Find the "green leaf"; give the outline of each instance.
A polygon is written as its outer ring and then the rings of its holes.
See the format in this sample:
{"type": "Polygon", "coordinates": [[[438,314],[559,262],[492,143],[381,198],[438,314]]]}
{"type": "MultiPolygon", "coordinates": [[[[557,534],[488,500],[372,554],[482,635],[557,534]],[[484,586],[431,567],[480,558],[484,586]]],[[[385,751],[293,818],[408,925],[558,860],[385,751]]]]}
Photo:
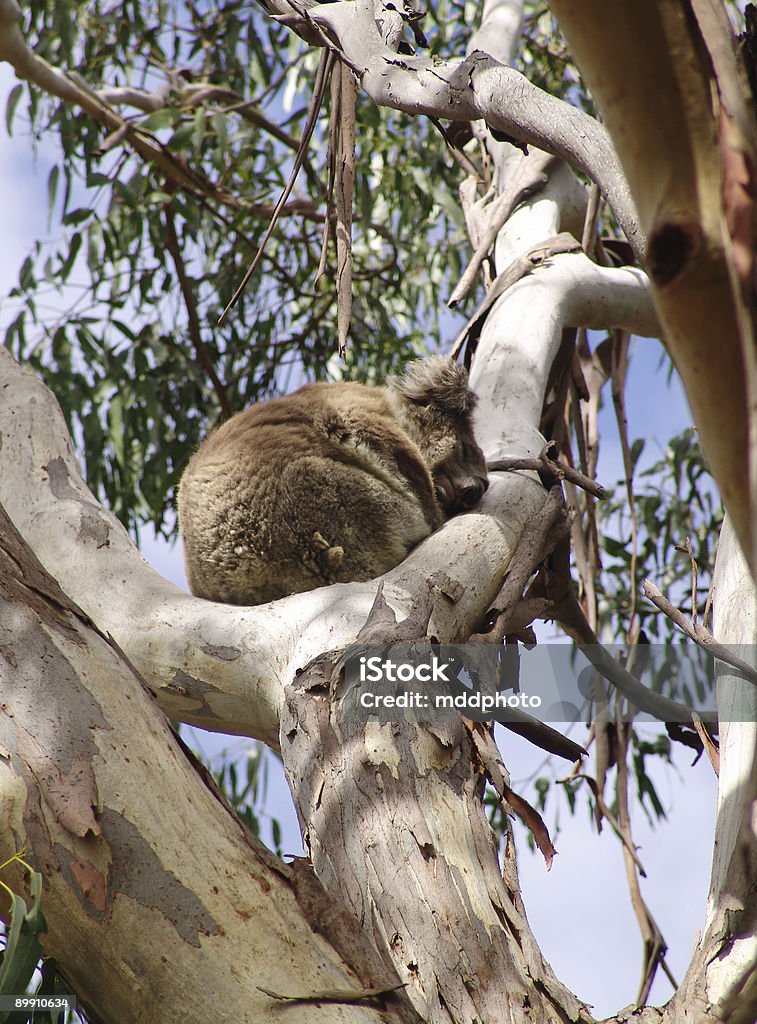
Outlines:
{"type": "Polygon", "coordinates": [[[113,446],[115,456],[121,466],[125,466],[124,411],[124,400],[123,395],[119,393],[113,396],[110,403],[108,415],[108,420],[109,432],[113,446]]]}
{"type": "Polygon", "coordinates": [[[36,282],[33,270],[33,262],[31,257],[27,257],[23,263],[19,273],[19,285],[22,292],[31,291],[35,286],[36,282]]]}
{"type": "MultiPolygon", "coordinates": [[[[15,893],[11,895],[11,904],[9,922],[6,928],[6,946],[0,969],[0,994],[4,995],[24,993],[32,981],[34,972],[43,952],[39,939],[40,934],[48,930],[40,905],[42,878],[38,872],[31,872],[30,876],[32,900],[31,910],[27,910],[26,904],[22,897],[15,893]]],[[[0,1022],[7,1019],[10,1014],[0,1014],[0,1022]]]]}
{"type": "Polygon", "coordinates": [[[149,115],[139,126],[145,130],[153,132],[172,127],[174,122],[175,114],[173,110],[169,108],[163,108],[149,115]]]}
{"type": "Polygon", "coordinates": [[[96,171],[88,171],[86,179],[87,188],[96,188],[102,186],[110,186],[112,183],[112,179],[106,174],[96,171]]]}
{"type": "Polygon", "coordinates": [[[59,272],[60,278],[63,282],[67,280],[74,265],[77,256],[81,248],[82,242],[82,237],[80,232],[75,232],[71,238],[69,252],[59,272]]]}
{"type": "Polygon", "coordinates": [[[602,545],[611,556],[626,560],[630,559],[630,546],[628,542],[620,541],[609,536],[602,537],[602,545]]]}
{"type": "Polygon", "coordinates": [[[157,190],[148,193],[145,197],[146,204],[151,205],[165,205],[171,203],[174,197],[169,193],[157,190]]]}
{"type": "Polygon", "coordinates": [[[168,141],[167,146],[172,151],[179,151],[187,147],[191,143],[194,133],[194,126],[192,123],[183,125],[176,130],[168,141]]]}
{"type": "Polygon", "coordinates": [[[15,114],[16,108],[23,92],[23,84],[19,83],[13,87],[8,97],[6,104],[6,129],[9,136],[12,136],[12,125],[15,114]]]}
{"type": "Polygon", "coordinates": [[[48,228],[50,223],[54,209],[60,170],[57,164],[51,168],[48,178],[47,188],[48,200],[48,228]]]}
{"type": "Polygon", "coordinates": [[[90,218],[93,214],[93,210],[86,208],[79,208],[66,214],[66,215],[63,219],[63,223],[68,226],[75,226],[90,218]]]}
{"type": "Polygon", "coordinates": [[[637,462],[643,451],[645,446],[645,440],[642,438],[636,438],[630,446],[630,457],[632,468],[635,469],[637,462]]]}

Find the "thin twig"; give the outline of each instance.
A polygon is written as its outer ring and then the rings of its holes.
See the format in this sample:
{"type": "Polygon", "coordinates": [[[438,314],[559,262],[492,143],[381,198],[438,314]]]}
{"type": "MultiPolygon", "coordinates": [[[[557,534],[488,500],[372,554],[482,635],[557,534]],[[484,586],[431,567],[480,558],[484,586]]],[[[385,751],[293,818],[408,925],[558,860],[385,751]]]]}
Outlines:
{"type": "Polygon", "coordinates": [[[707,628],[707,624],[709,620],[709,616],[711,611],[714,593],[714,577],[711,581],[709,586],[703,614],[702,625],[703,627],[707,628]]]}
{"type": "Polygon", "coordinates": [[[637,1005],[646,1004],[658,965],[662,967],[674,988],[678,987],[664,959],[667,947],[661,932],[642,896],[635,860],[628,851],[634,847],[628,799],[628,750],[630,734],[630,725],[621,721],[618,713],[616,728],[619,749],[617,761],[616,792],[619,825],[624,835],[624,848],[623,852],[630,897],[644,943],[645,954],[639,990],[636,1001],[637,1005]]]}
{"type": "Polygon", "coordinates": [[[586,781],[589,785],[600,809],[602,815],[609,823],[632,859],[642,877],[647,877],[645,871],[636,851],[635,847],[623,830],[619,822],[606,803],[595,779],[583,772],[577,772],[561,782],[570,782],[577,779],[586,781]]]}
{"type": "Polygon", "coordinates": [[[224,419],[230,418],[232,411],[227,392],[216,371],[208,349],[202,337],[200,321],[193,291],[187,275],[175,227],[174,212],[171,203],[164,206],[166,231],[166,247],[174,263],[188,317],[188,333],[199,362],[212,384],[224,419]]]}
{"type": "Polygon", "coordinates": [[[757,669],[734,654],[725,646],[716,641],[712,635],[704,626],[689,622],[685,615],[666,598],[657,587],[648,580],[644,580],[642,584],[642,592],[656,607],[666,615],[696,643],[709,654],[738,670],[742,676],[752,683],[757,685],[757,669]]]}
{"type": "Polygon", "coordinates": [[[324,49],[321,55],[310,105],[300,148],[297,153],[287,184],[276,205],[270,222],[256,255],[231,299],[219,317],[218,324],[222,323],[228,313],[236,304],[258,265],[279,218],[280,213],[293,189],[299,171],[304,161],[309,143],[315,127],[325,91],[327,81],[336,59],[331,51],[324,49]]]}
{"type": "Polygon", "coordinates": [[[356,108],[357,88],[354,74],[345,64],[340,63],[333,74],[339,78],[340,87],[338,156],[336,166],[335,194],[337,259],[336,272],[338,345],[339,355],[344,356],[352,315],[352,224],[354,193],[356,108]]]}
{"type": "Polygon", "coordinates": [[[720,765],[719,749],[700,717],[696,713],[692,715],[695,728],[701,741],[703,750],[705,751],[716,775],[719,777],[720,765]]]}
{"type": "MultiPolygon", "coordinates": [[[[591,478],[595,477],[599,450],[598,415],[600,394],[609,374],[601,355],[609,348],[607,342],[602,342],[592,351],[589,345],[586,331],[582,328],[577,334],[575,367],[571,395],[574,411],[574,421],[581,471],[591,478]]],[[[592,629],[596,629],[598,621],[598,606],[595,582],[601,571],[601,558],[595,504],[591,495],[586,495],[584,529],[581,537],[576,536],[575,549],[578,556],[581,544],[586,552],[581,568],[581,581],[583,585],[582,605],[592,629]]]]}
{"type": "Polygon", "coordinates": [[[592,259],[596,246],[596,239],[601,197],[601,192],[596,183],[592,181],[589,191],[589,197],[585,216],[581,242],[583,250],[592,259]]]}
{"type": "MultiPolygon", "coordinates": [[[[661,721],[678,721],[693,722],[693,711],[688,706],[650,690],[614,659],[602,645],[590,624],[575,594],[570,573],[568,546],[555,548],[551,587],[554,594],[554,617],[570,637],[575,640],[585,657],[624,697],[638,708],[651,714],[661,721]]],[[[717,724],[717,716],[709,713],[701,713],[702,720],[713,726],[717,724]]]]}
{"type": "Polygon", "coordinates": [[[690,536],[687,535],[684,545],[680,546],[676,545],[677,549],[687,554],[690,560],[691,574],[691,604],[692,624],[696,626],[698,615],[697,588],[698,580],[698,565],[695,559],[690,536]]]}
{"type": "Polygon", "coordinates": [[[636,571],[638,552],[638,524],[633,481],[633,467],[628,436],[628,422],[625,403],[625,386],[627,373],[630,338],[629,332],[617,329],[613,334],[611,353],[611,391],[621,445],[627,495],[631,520],[630,600],[627,637],[629,644],[633,644],[635,639],[637,594],[636,571]]]}
{"type": "Polygon", "coordinates": [[[331,235],[331,225],[334,212],[336,173],[338,157],[338,149],[341,97],[341,84],[337,76],[332,74],[330,83],[331,103],[327,152],[328,172],[326,211],[320,257],[313,283],[314,291],[321,277],[326,273],[328,258],[328,248],[331,235]]]}
{"type": "Polygon", "coordinates": [[[548,455],[537,458],[503,458],[487,463],[487,468],[490,472],[503,471],[529,470],[549,474],[556,480],[566,479],[599,499],[605,499],[608,495],[605,489],[595,481],[564,462],[548,455]]]}
{"type": "MultiPolygon", "coordinates": [[[[597,624],[597,607],[595,589],[596,568],[597,560],[594,556],[598,548],[598,539],[594,503],[588,492],[583,504],[583,516],[574,523],[573,534],[573,545],[579,577],[582,589],[582,601],[586,613],[593,627],[597,624]],[[592,543],[597,537],[597,544],[592,543]]],[[[573,421],[578,451],[579,464],[583,475],[588,477],[588,461],[586,439],[584,428],[582,400],[574,377],[570,384],[570,396],[573,409],[573,421]]],[[[576,508],[580,508],[577,492],[571,482],[567,480],[567,488],[569,500],[576,508]]]]}

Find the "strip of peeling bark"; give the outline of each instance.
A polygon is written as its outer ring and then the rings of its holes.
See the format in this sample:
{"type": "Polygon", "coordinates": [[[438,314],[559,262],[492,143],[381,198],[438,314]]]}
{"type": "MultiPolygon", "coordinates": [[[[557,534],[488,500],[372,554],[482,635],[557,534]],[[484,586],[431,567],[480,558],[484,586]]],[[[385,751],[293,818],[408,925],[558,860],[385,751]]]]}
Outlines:
{"type": "Polygon", "coordinates": [[[744,266],[743,255],[754,251],[754,123],[747,111],[729,29],[721,5],[673,0],[639,0],[635,4],[616,5],[610,18],[604,0],[552,0],[552,7],[610,131],[639,211],[640,225],[648,240],[650,272],[669,348],[691,404],[704,451],[753,572],[757,564],[757,428],[748,419],[757,391],[754,320],[753,255],[744,266]],[[698,22],[699,9],[706,7],[709,17],[698,22]]]}

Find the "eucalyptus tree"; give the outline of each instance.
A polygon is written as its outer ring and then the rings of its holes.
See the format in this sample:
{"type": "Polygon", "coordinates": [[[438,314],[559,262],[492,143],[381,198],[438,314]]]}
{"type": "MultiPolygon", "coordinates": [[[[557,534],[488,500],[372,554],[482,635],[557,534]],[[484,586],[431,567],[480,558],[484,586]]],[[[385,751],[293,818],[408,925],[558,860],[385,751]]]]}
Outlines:
{"type": "MultiPolygon", "coordinates": [[[[639,574],[656,563],[668,585],[693,575],[688,618],[649,586],[644,591],[700,644],[716,642],[696,619],[717,517],[691,437],[676,440],[668,459],[677,499],[666,508],[657,483],[633,483],[638,450],[626,437],[623,391],[631,333],[664,338],[689,396],[703,450],[727,511],[714,580],[716,641],[754,644],[754,551],[753,122],[750,92],[723,6],[646,0],[608,16],[607,5],[554,0],[549,10],[511,0],[438,4],[432,11],[357,0],[316,5],[270,0],[262,11],[246,3],[47,4],[0,0],[0,54],[21,80],[8,99],[8,122],[62,147],[47,186],[57,239],[34,246],[10,300],[1,364],[2,636],[2,858],[13,858],[2,879],[33,904],[12,903],[17,978],[42,948],[98,1020],[277,1019],[284,1013],[331,1019],[591,1021],[590,1011],[550,970],[529,927],[519,888],[509,816],[519,812],[549,860],[552,846],[540,817],[513,789],[488,730],[461,717],[427,724],[359,722],[344,711],[343,654],[352,641],[458,641],[480,651],[504,639],[531,641],[533,618],[551,619],[584,645],[608,628],[635,650],[644,637],[668,635],[641,594],[639,574]],[[478,437],[496,470],[479,510],[451,520],[380,581],[328,588],[251,609],[216,605],[179,592],[143,563],[126,529],[147,521],[170,531],[173,487],[201,433],[246,403],[315,376],[369,379],[456,336],[479,397],[478,437]],[[300,817],[308,860],[285,865],[253,838],[175,739],[165,718],[255,738],[282,752],[300,817]],[[608,387],[616,406],[627,481],[609,517],[596,514],[597,409],[608,387]],[[614,513],[622,523],[602,575],[600,536],[614,513]],[[505,838],[495,842],[483,800],[487,779],[505,838]],[[259,261],[244,290],[237,289],[254,257],[259,261]],[[84,483],[70,438],[84,458],[84,483]]],[[[635,1020],[754,1020],[755,694],[751,668],[719,663],[720,752],[702,718],[691,714],[677,733],[706,751],[721,774],[710,905],[686,976],[666,1008],[638,1007],[635,1020]]],[[[630,725],[604,719],[593,723],[595,813],[613,822],[625,843],[632,894],[638,891],[627,801],[630,725]],[[616,759],[615,815],[603,796],[616,759]]],[[[613,691],[664,718],[672,706],[598,654],[613,691]]],[[[640,897],[635,904],[646,948],[639,1002],[643,1005],[665,945],[640,897]]],[[[536,728],[537,739],[574,759],[582,751],[536,728]]]]}

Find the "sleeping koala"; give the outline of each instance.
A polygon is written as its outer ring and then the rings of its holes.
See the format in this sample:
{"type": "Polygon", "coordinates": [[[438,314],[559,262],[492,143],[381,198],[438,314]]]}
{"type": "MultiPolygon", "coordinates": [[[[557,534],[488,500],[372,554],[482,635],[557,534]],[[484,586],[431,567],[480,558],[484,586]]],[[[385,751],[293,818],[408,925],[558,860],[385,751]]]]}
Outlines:
{"type": "Polygon", "coordinates": [[[409,551],[447,518],[475,506],[488,486],[485,459],[473,436],[471,416],[475,401],[464,370],[443,356],[412,362],[404,374],[377,388],[348,382],[309,384],[289,396],[261,402],[231,418],[209,436],[189,462],[178,489],[178,507],[188,581],[194,595],[217,601],[250,606],[336,582],[367,580],[383,574],[403,560],[409,551]]]}

